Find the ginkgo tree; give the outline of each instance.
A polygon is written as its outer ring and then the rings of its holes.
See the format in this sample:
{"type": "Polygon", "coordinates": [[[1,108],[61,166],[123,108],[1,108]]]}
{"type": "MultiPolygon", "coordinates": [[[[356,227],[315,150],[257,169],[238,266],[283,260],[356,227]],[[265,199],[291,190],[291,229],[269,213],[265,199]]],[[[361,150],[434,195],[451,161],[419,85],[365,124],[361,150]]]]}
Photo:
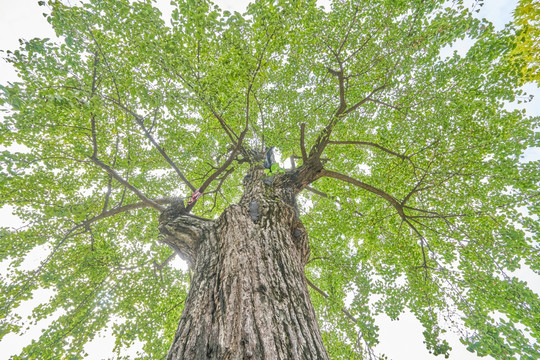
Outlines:
{"type": "Polygon", "coordinates": [[[0,204],[13,206],[25,226],[1,230],[0,256],[10,269],[1,282],[0,337],[52,316],[52,324],[14,359],[74,359],[84,357],[84,345],[103,329],[112,327],[118,357],[137,340],[144,344],[140,359],[346,359],[375,357],[372,347],[378,342],[376,316],[384,313],[394,320],[408,310],[422,323],[425,345],[433,354],[449,356],[446,330],[459,331],[463,344],[471,351],[498,359],[538,359],[540,297],[513,273],[524,265],[538,273],[539,162],[519,162],[524,149],[537,145],[539,120],[503,106],[523,95],[518,89],[522,68],[507,60],[515,47],[515,32],[510,26],[497,32],[488,21],[475,19],[460,1],[334,0],[327,11],[311,0],[257,0],[243,14],[223,11],[207,0],[176,0],[169,24],[150,1],[92,0],[75,5],[53,0],[40,3],[61,42],[43,39],[22,40],[20,50],[6,52],[6,58],[16,69],[21,81],[1,85],[5,117],[0,128],[1,155],[0,204]],[[18,316],[17,307],[40,288],[55,290],[52,299],[34,309],[30,324],[18,316]],[[464,55],[440,56],[459,39],[468,39],[473,45],[464,55]],[[47,253],[37,268],[20,266],[33,248],[47,253]],[[187,261],[188,271],[169,266],[176,255],[187,261]],[[282,153],[282,165],[271,165],[271,151],[282,153]]]}

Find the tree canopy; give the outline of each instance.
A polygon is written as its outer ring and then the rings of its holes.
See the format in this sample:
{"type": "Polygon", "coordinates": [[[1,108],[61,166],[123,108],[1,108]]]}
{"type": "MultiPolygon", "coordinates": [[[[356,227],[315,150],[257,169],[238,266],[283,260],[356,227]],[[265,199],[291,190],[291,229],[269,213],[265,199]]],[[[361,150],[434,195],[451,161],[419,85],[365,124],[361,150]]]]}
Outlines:
{"type": "Polygon", "coordinates": [[[244,14],[223,11],[207,0],[175,0],[170,22],[166,23],[151,1],[92,0],[73,7],[53,0],[40,2],[61,43],[46,39],[22,40],[20,50],[6,52],[6,59],[16,68],[21,81],[0,86],[5,117],[0,126],[0,145],[9,149],[0,153],[0,204],[13,206],[25,225],[19,229],[1,228],[0,259],[11,265],[0,285],[0,338],[50,316],[56,317],[50,327],[17,358],[82,358],[84,345],[112,323],[118,352],[138,340],[145,344],[141,358],[162,359],[171,342],[189,286],[190,272],[168,266],[174,251],[159,242],[158,217],[167,206],[183,200],[195,215],[212,219],[241,197],[249,150],[277,147],[285,160],[275,173],[284,173],[318,152],[325,167],[324,176],[303,190],[299,198],[300,212],[310,238],[311,254],[305,274],[312,287],[312,300],[331,359],[369,358],[377,339],[376,316],[383,313],[396,320],[407,309],[423,324],[426,347],[435,354],[448,354],[450,349],[443,332],[459,331],[463,343],[470,351],[500,359],[537,359],[540,349],[540,298],[512,273],[524,265],[539,274],[539,162],[519,162],[524,149],[538,145],[539,118],[526,117],[522,110],[506,110],[505,104],[524,96],[519,89],[523,68],[508,60],[516,47],[516,31],[510,26],[498,32],[488,20],[479,20],[459,1],[335,0],[327,11],[313,1],[259,0],[248,6],[244,14]],[[18,317],[16,308],[38,288],[54,289],[53,299],[35,309],[30,323],[18,317]],[[474,43],[466,53],[444,57],[439,54],[462,38],[474,43]],[[20,266],[33,248],[48,253],[43,262],[31,269],[20,266]]]}

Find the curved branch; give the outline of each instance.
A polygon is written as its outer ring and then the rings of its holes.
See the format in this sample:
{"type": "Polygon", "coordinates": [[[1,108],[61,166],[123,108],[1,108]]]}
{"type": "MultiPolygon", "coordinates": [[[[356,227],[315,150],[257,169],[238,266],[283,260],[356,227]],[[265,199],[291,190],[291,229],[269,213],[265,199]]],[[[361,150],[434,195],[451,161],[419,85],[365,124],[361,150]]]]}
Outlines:
{"type": "Polygon", "coordinates": [[[399,201],[389,194],[375,187],[343,174],[334,171],[323,169],[320,176],[328,177],[343,181],[359,187],[377,195],[382,198],[388,201],[397,211],[400,216],[404,219],[406,218],[403,208],[399,201]]]}
{"type": "Polygon", "coordinates": [[[328,144],[343,145],[360,145],[371,146],[379,149],[387,153],[395,156],[404,160],[408,160],[409,158],[408,156],[397,153],[376,143],[364,141],[329,141],[328,144]]]}

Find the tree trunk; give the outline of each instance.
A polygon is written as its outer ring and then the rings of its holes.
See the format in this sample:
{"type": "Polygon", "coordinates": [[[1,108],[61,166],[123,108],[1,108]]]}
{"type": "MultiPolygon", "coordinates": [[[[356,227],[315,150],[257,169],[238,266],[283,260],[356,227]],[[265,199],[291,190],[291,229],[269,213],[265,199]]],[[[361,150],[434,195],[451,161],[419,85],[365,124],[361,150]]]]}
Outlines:
{"type": "Polygon", "coordinates": [[[191,359],[329,359],[322,341],[314,310],[311,304],[304,274],[304,267],[309,255],[307,234],[299,219],[295,203],[295,195],[293,189],[273,186],[273,178],[266,178],[262,169],[254,168],[244,181],[245,191],[239,204],[230,206],[215,222],[184,214],[173,216],[166,216],[161,219],[160,231],[164,234],[164,241],[176,249],[193,267],[194,275],[177,331],[167,357],[168,360],[191,359]]]}

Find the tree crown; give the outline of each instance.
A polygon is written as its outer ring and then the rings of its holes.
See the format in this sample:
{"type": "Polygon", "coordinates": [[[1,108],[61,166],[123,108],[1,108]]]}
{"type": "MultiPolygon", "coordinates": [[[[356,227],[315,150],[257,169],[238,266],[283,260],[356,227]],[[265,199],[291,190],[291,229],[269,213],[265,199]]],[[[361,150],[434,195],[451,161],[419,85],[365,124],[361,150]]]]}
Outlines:
{"type": "Polygon", "coordinates": [[[23,350],[27,356],[38,353],[42,358],[79,357],[85,343],[112,321],[118,350],[137,339],[144,343],[144,355],[159,359],[168,349],[189,285],[189,272],[168,266],[173,251],[158,242],[157,217],[168,206],[182,201],[194,215],[213,218],[241,197],[242,179],[249,167],[263,159],[253,155],[275,146],[287,163],[275,175],[284,177],[313,163],[321,167],[320,174],[296,186],[302,218],[310,236],[311,256],[305,275],[314,284],[312,298],[331,358],[350,358],[361,353],[366,356],[377,341],[376,315],[384,313],[394,320],[408,308],[423,324],[426,347],[436,354],[447,354],[450,348],[441,333],[457,324],[462,330],[462,342],[472,351],[499,359],[537,357],[539,298],[512,272],[525,264],[538,273],[538,162],[520,163],[522,151],[538,142],[534,132],[540,120],[503,107],[523,94],[517,89],[523,69],[505,59],[516,46],[512,27],[496,32],[490,22],[478,20],[460,2],[428,1],[334,1],[327,12],[312,1],[259,0],[249,6],[245,14],[225,12],[207,0],[175,0],[169,25],[150,1],[91,0],[79,6],[67,6],[59,1],[39,2],[48,8],[47,18],[61,40],[35,39],[21,42],[21,49],[6,54],[22,81],[0,86],[7,115],[0,127],[2,146],[22,145],[24,150],[1,152],[0,203],[13,206],[25,225],[19,229],[1,229],[0,258],[10,263],[9,279],[1,285],[1,335],[23,330],[15,309],[38,288],[53,288],[56,295],[33,311],[34,322],[52,315],[58,316],[41,337],[23,350]],[[474,43],[465,55],[440,56],[441,52],[461,38],[474,43]],[[32,270],[20,267],[32,248],[47,252],[46,258],[32,270]]]}

